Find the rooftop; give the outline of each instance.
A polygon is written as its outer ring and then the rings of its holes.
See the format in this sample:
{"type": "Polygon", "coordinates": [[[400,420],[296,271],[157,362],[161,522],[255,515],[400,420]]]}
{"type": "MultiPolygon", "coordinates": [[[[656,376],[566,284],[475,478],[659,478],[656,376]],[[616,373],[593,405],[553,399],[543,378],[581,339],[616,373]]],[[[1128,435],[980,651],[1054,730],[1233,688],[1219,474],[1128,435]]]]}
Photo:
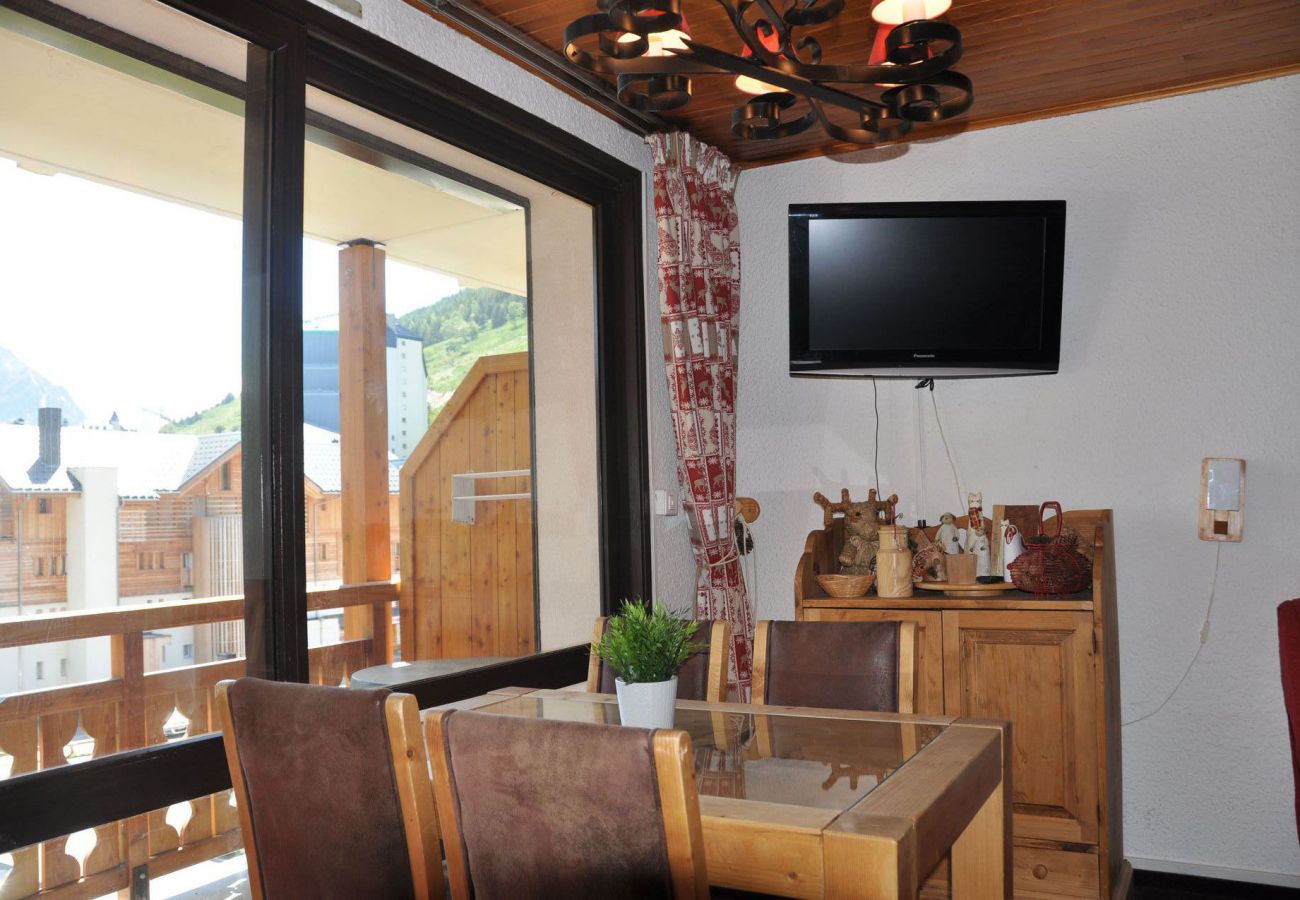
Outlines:
{"type": "MultiPolygon", "coordinates": [[[[77,493],[81,488],[71,470],[83,467],[107,467],[117,469],[119,496],[125,499],[156,499],[161,493],[178,491],[239,445],[241,436],[238,432],[203,435],[148,433],[64,426],[61,432],[61,464],[53,467],[39,464],[39,428],[35,425],[0,425],[0,485],[16,492],[43,493],[77,493]]],[[[306,476],[324,493],[341,493],[341,472],[338,434],[306,424],[304,428],[304,467],[306,476]]],[[[389,460],[389,491],[397,492],[400,460],[389,460]]]]}

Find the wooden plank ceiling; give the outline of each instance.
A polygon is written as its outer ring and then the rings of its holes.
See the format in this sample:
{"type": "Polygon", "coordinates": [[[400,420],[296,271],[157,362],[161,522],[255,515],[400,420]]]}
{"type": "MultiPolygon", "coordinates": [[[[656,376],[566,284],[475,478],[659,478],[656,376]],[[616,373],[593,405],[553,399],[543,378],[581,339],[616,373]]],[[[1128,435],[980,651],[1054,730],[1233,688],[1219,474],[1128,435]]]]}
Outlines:
{"type": "MultiPolygon", "coordinates": [[[[1064,114],[1270,77],[1300,71],[1300,0],[955,0],[947,16],[963,33],[964,55],[956,69],[973,80],[976,103],[964,116],[936,125],[917,125],[908,140],[1064,114]]],[[[800,135],[774,141],[745,141],[730,133],[731,111],[748,98],[724,76],[695,76],[691,104],[663,117],[723,150],[743,165],[760,165],[804,157],[859,151],[862,147],[833,141],[816,125],[800,135]]],[[[559,56],[564,28],[575,18],[596,11],[596,0],[477,0],[481,10],[541,43],[559,56]]],[[[834,22],[809,30],[823,45],[825,62],[866,63],[873,31],[869,0],[847,0],[845,9],[834,22]]],[[[692,38],[714,47],[738,53],[739,41],[719,4],[710,0],[682,0],[692,38]]],[[[1214,123],[1206,123],[1207,139],[1211,139],[1214,123]]]]}

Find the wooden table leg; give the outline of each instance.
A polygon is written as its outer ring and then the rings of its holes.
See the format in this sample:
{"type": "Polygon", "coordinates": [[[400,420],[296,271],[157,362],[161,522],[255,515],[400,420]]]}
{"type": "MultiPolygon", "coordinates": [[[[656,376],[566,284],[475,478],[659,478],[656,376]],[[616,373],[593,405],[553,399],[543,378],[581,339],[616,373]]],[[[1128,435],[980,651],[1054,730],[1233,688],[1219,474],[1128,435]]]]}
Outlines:
{"type": "Polygon", "coordinates": [[[991,900],[1011,897],[1011,843],[1009,839],[1010,812],[1004,779],[995,788],[952,846],[951,853],[951,880],[953,900],[991,900]]]}
{"type": "Polygon", "coordinates": [[[824,896],[829,900],[909,900],[917,896],[915,831],[911,820],[878,818],[869,824],[860,827],[854,832],[828,831],[823,834],[824,896]]]}

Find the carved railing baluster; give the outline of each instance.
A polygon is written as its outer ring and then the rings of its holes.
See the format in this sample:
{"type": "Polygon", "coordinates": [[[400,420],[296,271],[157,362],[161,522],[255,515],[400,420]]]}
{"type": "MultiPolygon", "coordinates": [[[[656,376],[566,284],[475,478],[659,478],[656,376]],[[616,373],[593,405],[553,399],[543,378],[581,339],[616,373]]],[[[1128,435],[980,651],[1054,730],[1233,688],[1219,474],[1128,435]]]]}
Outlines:
{"type": "MultiPolygon", "coordinates": [[[[140,746],[159,745],[182,731],[187,737],[217,731],[211,695],[217,681],[243,675],[244,661],[239,659],[145,672],[145,632],[223,622],[242,624],[243,600],[237,597],[182,601],[147,607],[122,607],[48,619],[43,617],[0,618],[0,648],[107,638],[110,646],[110,679],[12,695],[0,704],[0,748],[12,758],[10,777],[66,764],[91,745],[94,758],[140,746]]],[[[240,846],[238,812],[231,802],[230,791],[188,801],[188,816],[177,833],[164,810],[98,826],[76,837],[70,853],[68,835],[11,853],[13,869],[0,885],[0,900],[55,894],[61,897],[95,897],[130,887],[130,872],[146,864],[152,877],[226,854],[240,846]]],[[[376,645],[369,638],[311,648],[312,681],[335,685],[358,669],[388,660],[387,640],[376,645]]],[[[384,582],[308,593],[309,610],[370,606],[376,630],[381,619],[386,623],[399,586],[384,582]]]]}

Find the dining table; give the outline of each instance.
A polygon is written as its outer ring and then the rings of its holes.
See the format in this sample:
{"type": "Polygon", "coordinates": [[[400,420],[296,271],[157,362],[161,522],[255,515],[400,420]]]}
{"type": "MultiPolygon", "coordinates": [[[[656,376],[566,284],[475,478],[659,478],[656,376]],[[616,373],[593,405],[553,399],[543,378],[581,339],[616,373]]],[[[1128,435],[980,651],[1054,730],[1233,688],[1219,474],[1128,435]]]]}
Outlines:
{"type": "MultiPolygon", "coordinates": [[[[927,878],[946,869],[946,889],[955,900],[1012,897],[1010,724],[1003,721],[750,704],[677,700],[672,727],[687,732],[691,739],[709,882],[714,886],[798,898],[914,898],[927,878]]],[[[621,725],[616,696],[568,690],[505,688],[439,708],[471,709],[490,714],[621,725]]]]}

